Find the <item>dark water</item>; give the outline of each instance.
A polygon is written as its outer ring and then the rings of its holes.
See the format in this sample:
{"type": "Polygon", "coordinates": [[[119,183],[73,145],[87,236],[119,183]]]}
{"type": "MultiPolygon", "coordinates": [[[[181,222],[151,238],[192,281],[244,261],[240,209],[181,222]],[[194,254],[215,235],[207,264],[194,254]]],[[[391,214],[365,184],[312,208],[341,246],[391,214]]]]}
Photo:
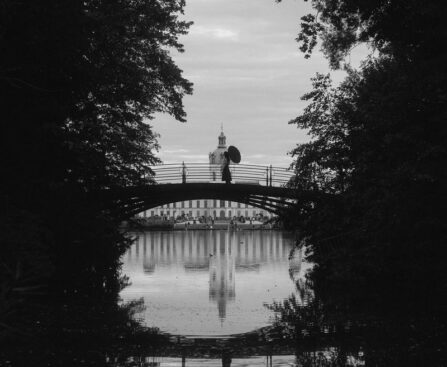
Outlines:
{"type": "Polygon", "coordinates": [[[177,335],[209,337],[218,337],[249,332],[271,324],[274,313],[264,305],[283,301],[292,295],[301,296],[295,292],[295,281],[303,277],[309,266],[303,259],[303,250],[297,250],[289,257],[294,244],[292,239],[281,231],[183,231],[135,233],[136,240],[123,259],[123,273],[129,277],[131,284],[120,293],[124,301],[140,298],[144,298],[145,310],[138,315],[147,326],[158,327],[161,331],[177,335]]]}
{"type": "MultiPolygon", "coordinates": [[[[114,243],[105,242],[101,251],[91,251],[86,246],[83,258],[77,251],[57,274],[75,268],[79,277],[66,277],[60,292],[34,292],[30,295],[10,299],[20,301],[20,312],[12,313],[3,312],[4,317],[0,321],[0,366],[222,366],[223,361],[232,359],[231,366],[446,366],[447,337],[446,308],[439,294],[431,290],[434,286],[418,273],[411,283],[403,283],[401,277],[409,278],[404,269],[397,268],[392,271],[400,277],[379,276],[384,272],[383,268],[371,276],[343,278],[343,274],[336,273],[323,264],[309,265],[303,249],[291,251],[296,245],[286,233],[277,231],[174,231],[132,233],[136,240],[126,253],[115,251],[114,243]],[[122,274],[128,277],[130,285],[119,275],[118,258],[123,261],[122,274]],[[79,272],[79,264],[89,263],[79,272]]],[[[348,253],[337,259],[343,266],[355,262],[348,253]]]]}

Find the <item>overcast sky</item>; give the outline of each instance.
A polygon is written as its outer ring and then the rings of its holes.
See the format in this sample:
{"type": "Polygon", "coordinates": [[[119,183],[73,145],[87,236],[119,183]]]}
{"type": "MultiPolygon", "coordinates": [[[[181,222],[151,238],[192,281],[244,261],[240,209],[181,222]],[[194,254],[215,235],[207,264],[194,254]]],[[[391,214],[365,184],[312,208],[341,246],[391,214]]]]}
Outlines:
{"type": "MultiPolygon", "coordinates": [[[[299,114],[306,104],[299,97],[311,89],[310,79],[316,72],[325,73],[329,72],[328,62],[319,51],[309,59],[305,59],[298,49],[295,39],[299,30],[300,17],[312,11],[308,2],[301,0],[285,0],[279,4],[272,0],[187,0],[185,18],[194,22],[188,35],[181,38],[186,53],[173,55],[176,62],[184,72],[185,77],[194,83],[194,94],[183,99],[187,115],[187,123],[181,123],[167,115],[158,115],[151,122],[155,131],[161,134],[159,156],[165,163],[182,162],[208,162],[208,152],[215,150],[222,123],[227,137],[227,145],[235,145],[242,153],[242,163],[265,164],[288,166],[292,160],[287,154],[296,144],[309,139],[306,133],[287,123],[299,114]]],[[[336,72],[333,79],[341,80],[343,72],[336,72]]]]}

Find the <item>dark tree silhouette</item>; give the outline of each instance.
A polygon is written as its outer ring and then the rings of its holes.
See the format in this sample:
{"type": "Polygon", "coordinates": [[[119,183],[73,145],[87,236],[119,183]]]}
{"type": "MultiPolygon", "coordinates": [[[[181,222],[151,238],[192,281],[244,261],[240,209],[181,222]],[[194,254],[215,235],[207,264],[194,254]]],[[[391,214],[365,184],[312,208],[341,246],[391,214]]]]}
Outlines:
{"type": "Polygon", "coordinates": [[[298,210],[290,214],[309,248],[309,257],[316,265],[311,277],[316,289],[317,300],[315,305],[324,317],[330,319],[338,317],[342,328],[354,320],[358,324],[368,325],[367,317],[379,320],[370,330],[390,337],[388,341],[401,349],[393,355],[393,346],[386,352],[378,337],[369,347],[370,359],[375,352],[388,354],[381,363],[378,359],[371,365],[418,365],[429,356],[434,365],[441,365],[446,326],[442,318],[446,305],[441,299],[447,288],[446,256],[443,248],[447,238],[446,194],[447,180],[447,131],[446,118],[447,52],[441,45],[447,41],[444,23],[446,4],[436,1],[421,2],[392,0],[386,1],[314,0],[315,14],[303,18],[303,26],[297,39],[303,52],[309,56],[320,38],[322,48],[334,69],[341,66],[352,47],[364,41],[376,49],[357,71],[345,65],[348,77],[338,86],[333,86],[329,76],[317,75],[313,80],[313,90],[302,97],[310,104],[291,123],[308,130],[312,140],[292,150],[295,173],[294,188],[313,190],[319,200],[306,201],[304,197],[298,210]],[[413,295],[423,294],[423,301],[413,295]],[[377,324],[389,326],[376,329],[377,324]],[[412,331],[405,325],[414,325],[412,331]]]}
{"type": "Polygon", "coordinates": [[[12,182],[25,180],[74,182],[89,187],[117,185],[134,182],[150,172],[147,166],[154,162],[153,150],[157,148],[156,136],[143,118],[152,119],[154,112],[168,112],[181,121],[186,120],[182,104],[182,95],[191,92],[191,84],[181,76],[181,71],[170,58],[169,48],[184,51],[177,37],[186,33],[189,23],[179,20],[184,1],[167,1],[114,1],[110,2],[92,1],[50,1],[43,6],[31,1],[19,2],[9,1],[3,2],[0,70],[3,95],[2,102],[5,156],[4,173],[12,182]]]}
{"type": "MultiPolygon", "coordinates": [[[[309,143],[298,145],[292,152],[296,174],[295,186],[328,195],[317,203],[303,205],[299,214],[303,236],[312,236],[317,244],[327,237],[346,234],[349,239],[344,242],[345,252],[365,256],[363,265],[356,271],[365,272],[369,264],[382,268],[390,261],[397,261],[408,270],[419,265],[410,259],[423,257],[427,262],[424,274],[434,280],[439,279],[442,266],[442,244],[446,238],[445,213],[446,196],[444,192],[447,176],[444,167],[446,160],[447,127],[444,123],[447,113],[445,104],[447,73],[443,65],[447,58],[446,50],[434,47],[434,42],[447,35],[438,28],[446,6],[437,2],[422,5],[415,2],[385,2],[315,1],[314,4],[319,13],[319,26],[325,29],[322,35],[327,38],[322,49],[340,61],[336,48],[344,53],[347,47],[343,42],[337,43],[346,27],[358,37],[348,43],[367,41],[375,43],[380,51],[377,57],[364,62],[359,72],[347,68],[348,76],[340,86],[332,87],[329,76],[317,75],[313,82],[314,90],[302,97],[310,102],[302,115],[290,122],[308,130],[312,138],[309,143]],[[396,26],[409,23],[412,18],[415,23],[414,43],[409,41],[408,35],[398,32],[396,26]],[[430,20],[440,33],[435,39],[430,31],[424,32],[421,26],[430,20]]],[[[313,253],[317,262],[327,257],[318,258],[318,251],[313,253]]],[[[302,32],[304,38],[308,31],[305,27],[302,32]]]]}
{"type": "Polygon", "coordinates": [[[83,194],[97,189],[151,182],[150,165],[158,161],[154,154],[158,147],[156,134],[148,123],[159,112],[169,113],[182,123],[186,117],[182,102],[183,96],[192,92],[192,87],[170,56],[171,50],[184,51],[178,37],[187,33],[190,23],[182,20],[184,0],[50,1],[44,2],[6,0],[0,4],[0,87],[2,91],[0,102],[2,127],[1,148],[2,188],[0,194],[0,282],[2,291],[0,297],[0,338],[35,335],[37,331],[60,327],[62,337],[66,318],[58,319],[70,304],[86,297],[102,297],[116,301],[120,288],[119,259],[129,244],[117,229],[118,220],[100,210],[93,196],[87,200],[83,194]]]}

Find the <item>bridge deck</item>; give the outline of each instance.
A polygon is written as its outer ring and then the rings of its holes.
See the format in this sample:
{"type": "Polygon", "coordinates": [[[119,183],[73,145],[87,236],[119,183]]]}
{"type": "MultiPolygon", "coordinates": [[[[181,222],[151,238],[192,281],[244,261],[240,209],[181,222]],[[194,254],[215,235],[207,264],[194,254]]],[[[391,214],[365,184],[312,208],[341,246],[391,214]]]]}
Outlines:
{"type": "Polygon", "coordinates": [[[123,217],[129,217],[145,210],[166,204],[188,200],[205,199],[216,199],[243,203],[278,214],[286,208],[296,203],[296,191],[287,187],[293,176],[293,172],[285,168],[269,166],[232,164],[230,167],[233,183],[227,184],[221,182],[220,165],[204,163],[183,163],[181,164],[164,164],[151,167],[154,174],[152,178],[155,184],[107,190],[98,193],[103,199],[106,209],[122,213],[123,217]]]}

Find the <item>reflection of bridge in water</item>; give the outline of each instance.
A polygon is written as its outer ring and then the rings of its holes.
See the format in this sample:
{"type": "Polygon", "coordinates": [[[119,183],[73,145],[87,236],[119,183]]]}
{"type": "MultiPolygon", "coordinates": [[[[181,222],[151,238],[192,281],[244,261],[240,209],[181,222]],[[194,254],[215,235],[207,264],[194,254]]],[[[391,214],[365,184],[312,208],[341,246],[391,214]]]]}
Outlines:
{"type": "Polygon", "coordinates": [[[149,276],[157,271],[157,267],[175,266],[183,268],[184,272],[207,272],[209,276],[209,299],[217,304],[219,317],[222,321],[226,316],[227,305],[236,299],[236,279],[238,273],[247,272],[259,272],[264,267],[276,268],[284,267],[284,262],[288,261],[289,273],[295,276],[301,273],[302,257],[302,251],[297,251],[294,257],[288,260],[291,247],[290,241],[283,238],[283,233],[274,231],[175,231],[173,232],[147,232],[138,234],[134,245],[128,253],[128,260],[133,263],[142,263],[145,273],[149,276]]]}

